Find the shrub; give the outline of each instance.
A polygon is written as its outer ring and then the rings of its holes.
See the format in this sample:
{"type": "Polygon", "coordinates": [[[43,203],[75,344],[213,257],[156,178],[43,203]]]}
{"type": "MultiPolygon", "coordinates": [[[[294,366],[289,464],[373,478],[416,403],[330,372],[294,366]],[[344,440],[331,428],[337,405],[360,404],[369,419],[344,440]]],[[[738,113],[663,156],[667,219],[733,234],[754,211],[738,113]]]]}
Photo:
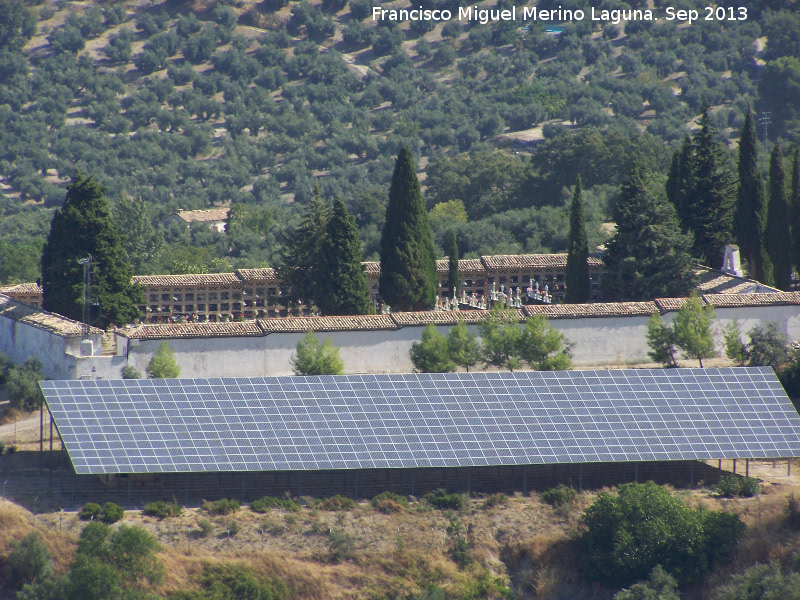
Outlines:
{"type": "Polygon", "coordinates": [[[447,494],[445,489],[441,488],[428,493],[423,497],[426,502],[436,508],[444,510],[455,510],[460,512],[466,508],[467,500],[465,496],[460,494],[447,494]]]}
{"type": "Polygon", "coordinates": [[[195,595],[185,597],[194,600],[238,599],[281,600],[289,597],[289,591],[286,585],[279,579],[270,579],[255,574],[246,565],[234,563],[223,563],[214,565],[204,565],[202,575],[200,579],[201,592],[195,595]]]}
{"type": "Polygon", "coordinates": [[[18,446],[15,444],[11,444],[13,445],[8,446],[7,451],[8,454],[13,454],[18,450],[18,446]]]}
{"type": "Polygon", "coordinates": [[[731,498],[736,496],[745,497],[751,497],[761,493],[761,485],[756,478],[744,477],[740,477],[736,475],[729,475],[722,478],[714,488],[715,494],[721,497],[731,498]]]}
{"type": "Polygon", "coordinates": [[[203,501],[202,508],[211,515],[227,515],[239,511],[240,505],[238,501],[230,499],[223,499],[212,502],[203,501]]]}
{"type": "Polygon", "coordinates": [[[596,501],[585,511],[582,519],[584,528],[579,543],[585,573],[588,579],[616,586],[625,586],[648,577],[658,563],[680,583],[696,580],[731,553],[745,528],[738,515],[706,510],[694,510],[653,482],[643,484],[627,484],[620,486],[618,496],[600,492],[596,501]]]}
{"type": "Polygon", "coordinates": [[[352,558],[355,550],[355,538],[346,532],[332,528],[329,534],[329,558],[330,562],[337,563],[352,558]]]}
{"type": "Polygon", "coordinates": [[[176,517],[182,515],[182,507],[172,502],[160,501],[148,503],[144,508],[142,512],[146,515],[156,517],[160,519],[171,517],[176,517]]]}
{"type": "Polygon", "coordinates": [[[483,505],[483,509],[488,509],[493,508],[497,506],[504,505],[508,501],[508,497],[502,493],[495,493],[488,497],[485,501],[483,505]]]}
{"type": "Polygon", "coordinates": [[[573,502],[577,495],[577,491],[572,488],[561,484],[553,488],[548,489],[541,493],[541,500],[548,504],[555,507],[561,506],[573,502]]]}
{"type": "Polygon", "coordinates": [[[390,492],[384,492],[377,495],[371,499],[371,506],[380,513],[389,514],[401,512],[407,508],[408,504],[407,499],[397,494],[390,492]]]}
{"type": "Polygon", "coordinates": [[[795,530],[800,529],[800,505],[795,498],[794,493],[789,497],[785,511],[788,526],[795,530]]]}
{"type": "Polygon", "coordinates": [[[210,535],[214,530],[214,526],[209,520],[204,518],[200,518],[197,522],[197,525],[199,529],[199,537],[206,537],[210,535]]]}
{"type": "Polygon", "coordinates": [[[5,580],[15,589],[20,587],[24,584],[38,581],[52,573],[50,552],[47,547],[42,541],[38,532],[34,531],[19,541],[11,540],[10,545],[10,552],[6,558],[3,572],[5,580]]]}
{"type": "Polygon", "coordinates": [[[236,536],[240,531],[240,526],[238,522],[233,520],[227,524],[225,533],[230,536],[236,536]]]}
{"type": "Polygon", "coordinates": [[[95,520],[99,519],[102,515],[103,511],[103,507],[101,505],[94,503],[87,503],[79,513],[79,518],[82,520],[95,520]]]}
{"type": "Polygon", "coordinates": [[[132,365],[126,365],[122,370],[122,375],[123,379],[142,379],[143,375],[132,365]]]}
{"type": "Polygon", "coordinates": [[[301,505],[289,498],[280,498],[269,496],[265,496],[252,502],[250,506],[251,510],[258,513],[264,513],[268,512],[270,508],[280,508],[288,511],[295,512],[299,511],[301,505]]]}
{"type": "Polygon", "coordinates": [[[357,504],[354,500],[342,496],[338,494],[331,497],[320,500],[315,503],[315,507],[328,511],[350,511],[356,508],[357,504]]]}
{"type": "Polygon", "coordinates": [[[123,508],[119,506],[112,502],[107,502],[103,507],[102,520],[107,523],[111,524],[120,521],[124,516],[124,512],[123,508]]]}
{"type": "Polygon", "coordinates": [[[6,449],[6,444],[4,441],[0,440],[0,455],[4,454],[6,449]]]}

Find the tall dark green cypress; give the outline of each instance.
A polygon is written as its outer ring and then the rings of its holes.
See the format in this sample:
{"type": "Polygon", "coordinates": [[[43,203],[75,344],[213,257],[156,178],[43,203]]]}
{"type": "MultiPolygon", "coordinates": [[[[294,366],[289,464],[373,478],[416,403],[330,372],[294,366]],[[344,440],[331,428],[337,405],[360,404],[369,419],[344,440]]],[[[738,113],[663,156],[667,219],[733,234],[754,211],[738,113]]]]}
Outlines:
{"type": "Polygon", "coordinates": [[[61,208],[55,212],[51,224],[51,229],[42,253],[41,262],[43,297],[43,308],[75,320],[81,321],[83,314],[83,268],[77,261],[91,255],[94,262],[91,266],[91,300],[99,303],[102,311],[93,324],[103,328],[113,325],[121,325],[137,319],[140,315],[136,304],[144,303],[142,287],[131,283],[132,269],[104,196],[104,188],[91,177],[85,178],[78,172],[67,187],[67,196],[61,208]]]}
{"type": "Polygon", "coordinates": [[[289,236],[277,268],[277,274],[290,290],[288,298],[291,303],[298,304],[302,302],[309,303],[314,302],[323,257],[321,248],[330,216],[330,208],[322,198],[318,185],[315,184],[314,195],[306,207],[302,221],[289,236]]]}
{"type": "Polygon", "coordinates": [[[793,244],[793,264],[796,271],[800,274],[800,147],[795,149],[793,160],[790,206],[792,216],[791,221],[793,244]]]}
{"type": "Polygon", "coordinates": [[[570,227],[568,252],[565,276],[566,291],[565,300],[569,303],[583,303],[588,301],[590,296],[590,284],[588,264],[588,258],[589,254],[582,197],[581,175],[577,175],[570,213],[570,227]]]}
{"type": "Polygon", "coordinates": [[[458,248],[455,233],[451,231],[448,236],[448,289],[448,293],[452,293],[457,299],[459,295],[460,284],[458,264],[459,259],[458,248]]]}
{"type": "Polygon", "coordinates": [[[658,297],[686,296],[695,284],[696,280],[690,255],[691,236],[681,233],[674,208],[670,202],[655,195],[648,188],[646,177],[641,165],[637,162],[633,166],[627,179],[621,190],[621,198],[615,208],[613,217],[616,224],[616,233],[608,243],[603,259],[607,272],[602,281],[603,296],[609,300],[651,300],[658,297]]]}
{"type": "Polygon", "coordinates": [[[382,232],[380,257],[381,271],[379,286],[382,299],[396,311],[425,310],[433,306],[436,294],[436,265],[432,234],[428,220],[424,202],[415,170],[412,153],[405,144],[400,150],[396,162],[390,189],[385,224],[382,232]]]}
{"type": "Polygon", "coordinates": [[[700,129],[696,134],[694,140],[696,167],[694,185],[688,204],[693,211],[694,255],[712,268],[719,268],[722,263],[724,246],[733,242],[732,224],[736,190],[734,177],[729,167],[726,152],[716,139],[716,134],[710,125],[709,106],[705,105],[700,121],[700,129]]]}
{"type": "Polygon", "coordinates": [[[693,210],[690,204],[689,199],[694,189],[695,163],[694,147],[689,137],[685,136],[681,149],[674,152],[666,186],[667,197],[675,208],[682,232],[687,233],[693,229],[693,210]]]}
{"type": "Polygon", "coordinates": [[[332,212],[326,228],[326,234],[322,243],[321,259],[322,263],[315,292],[315,303],[324,315],[355,315],[368,314],[370,310],[370,301],[368,284],[362,261],[362,247],[354,217],[349,214],[343,201],[338,198],[334,202],[332,212]]]}
{"type": "Polygon", "coordinates": [[[773,266],[773,274],[776,288],[789,292],[791,280],[792,266],[791,252],[792,244],[789,220],[789,211],[787,199],[783,158],[780,148],[776,145],[772,153],[770,163],[770,192],[765,233],[766,248],[773,266]]]}
{"type": "Polygon", "coordinates": [[[764,228],[766,220],[766,209],[767,205],[762,181],[758,166],[758,149],[755,125],[752,113],[748,110],[739,143],[738,175],[739,180],[736,209],[734,215],[733,227],[734,235],[742,256],[749,262],[750,276],[761,282],[770,283],[772,269],[764,245],[764,228]]]}

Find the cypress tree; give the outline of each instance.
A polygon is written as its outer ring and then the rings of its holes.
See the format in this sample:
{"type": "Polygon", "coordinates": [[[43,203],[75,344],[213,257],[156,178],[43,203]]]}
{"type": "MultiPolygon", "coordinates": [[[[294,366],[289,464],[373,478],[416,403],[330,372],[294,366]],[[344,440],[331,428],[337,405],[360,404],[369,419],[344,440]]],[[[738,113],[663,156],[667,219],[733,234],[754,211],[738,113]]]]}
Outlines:
{"type": "Polygon", "coordinates": [[[700,119],[700,128],[694,139],[696,168],[693,188],[687,206],[691,207],[693,215],[694,255],[707,265],[716,268],[721,265],[724,246],[731,243],[733,239],[732,225],[735,200],[735,180],[729,168],[725,151],[715,139],[715,133],[711,127],[707,104],[700,119]]]}
{"type": "Polygon", "coordinates": [[[322,247],[330,214],[330,208],[322,198],[317,184],[315,184],[314,196],[307,206],[301,223],[290,235],[286,243],[277,271],[279,277],[290,289],[289,298],[294,304],[303,302],[310,304],[315,298],[322,259],[322,247]]]}
{"type": "Polygon", "coordinates": [[[316,304],[324,315],[355,315],[368,314],[370,310],[369,290],[362,260],[362,247],[354,219],[348,212],[342,200],[338,198],[334,201],[332,213],[326,227],[326,234],[322,244],[322,268],[319,274],[318,283],[314,296],[316,304]]]}
{"type": "Polygon", "coordinates": [[[78,321],[83,317],[83,267],[77,261],[91,255],[93,260],[91,286],[92,301],[100,303],[100,315],[94,319],[94,324],[103,328],[127,323],[141,316],[135,304],[144,302],[142,288],[131,283],[132,269],[104,197],[104,188],[90,176],[87,180],[78,172],[67,187],[67,195],[63,205],[53,216],[50,232],[42,252],[41,263],[43,295],[43,308],[78,321]]]}
{"type": "Polygon", "coordinates": [[[456,298],[458,297],[458,292],[460,288],[460,283],[458,266],[459,256],[455,233],[451,231],[448,237],[448,250],[449,254],[448,261],[448,282],[449,292],[453,293],[456,298]]]}
{"type": "Polygon", "coordinates": [[[410,148],[404,145],[398,154],[390,188],[385,224],[382,232],[380,257],[381,269],[379,284],[381,296],[395,311],[426,310],[433,306],[436,293],[436,265],[432,235],[410,148]]]}
{"type": "Polygon", "coordinates": [[[610,300],[648,300],[659,297],[685,296],[694,287],[695,281],[689,249],[691,245],[691,236],[681,233],[674,207],[665,199],[660,198],[648,190],[644,172],[640,164],[635,162],[627,179],[621,190],[622,196],[614,210],[616,232],[603,257],[607,272],[603,279],[603,295],[610,300]]]}
{"type": "Polygon", "coordinates": [[[572,201],[570,215],[570,227],[568,253],[565,276],[566,290],[565,300],[569,303],[583,303],[589,301],[590,291],[590,284],[588,264],[589,255],[582,198],[581,178],[579,174],[576,180],[575,189],[572,201]]]}
{"type": "Polygon", "coordinates": [[[780,148],[776,145],[772,152],[770,164],[770,195],[767,214],[767,221],[765,233],[766,248],[772,263],[775,286],[784,291],[789,291],[790,287],[792,270],[791,249],[792,244],[789,220],[789,212],[786,191],[783,158],[780,148]]]}
{"type": "Polygon", "coordinates": [[[693,229],[693,210],[689,202],[689,198],[694,190],[695,162],[694,147],[689,137],[685,136],[681,149],[674,152],[666,186],[667,197],[675,208],[682,232],[687,233],[693,229]]]}
{"type": "Polygon", "coordinates": [[[796,271],[800,274],[800,146],[794,151],[793,162],[790,205],[792,214],[791,221],[793,244],[793,264],[796,271]]]}
{"type": "Polygon", "coordinates": [[[764,190],[758,167],[758,150],[755,126],[752,113],[748,110],[740,139],[738,169],[739,182],[736,207],[733,224],[734,235],[743,257],[749,262],[750,276],[761,282],[769,283],[771,268],[768,264],[769,258],[764,249],[764,241],[763,232],[765,223],[766,205],[764,190]]]}

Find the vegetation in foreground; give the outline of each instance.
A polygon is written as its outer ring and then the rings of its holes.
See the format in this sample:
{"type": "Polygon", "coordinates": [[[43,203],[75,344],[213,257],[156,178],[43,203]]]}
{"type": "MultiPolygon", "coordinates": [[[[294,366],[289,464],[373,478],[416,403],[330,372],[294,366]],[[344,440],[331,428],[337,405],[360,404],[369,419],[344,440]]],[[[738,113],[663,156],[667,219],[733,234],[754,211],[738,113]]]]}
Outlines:
{"type": "Polygon", "coordinates": [[[561,598],[633,600],[796,598],[800,573],[795,555],[800,549],[800,512],[789,487],[766,485],[760,498],[724,499],[713,489],[675,491],[649,483],[624,485],[598,494],[578,493],[564,486],[529,496],[496,494],[479,499],[437,490],[416,501],[387,492],[360,504],[344,497],[286,499],[266,497],[242,507],[231,501],[208,503],[204,509],[186,509],[171,503],[152,504],[145,513],[127,510],[120,524],[82,523],[76,515],[65,515],[59,528],[57,514],[39,514],[35,523],[30,513],[10,503],[0,505],[0,561],[5,597],[42,600],[119,598],[187,600],[250,599],[329,599],[334,598],[427,600],[438,599],[561,598]]]}

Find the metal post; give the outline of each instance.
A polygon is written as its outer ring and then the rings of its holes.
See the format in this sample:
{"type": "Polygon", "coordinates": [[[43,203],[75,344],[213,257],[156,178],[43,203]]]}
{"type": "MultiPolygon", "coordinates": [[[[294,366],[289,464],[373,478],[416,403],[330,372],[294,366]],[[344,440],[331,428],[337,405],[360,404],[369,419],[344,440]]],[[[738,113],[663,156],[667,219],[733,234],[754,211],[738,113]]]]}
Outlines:
{"type": "Polygon", "coordinates": [[[412,471],[411,478],[411,495],[414,496],[415,494],[415,476],[413,472],[412,471]]]}
{"type": "Polygon", "coordinates": [[[579,493],[582,492],[582,465],[579,465],[579,493]]]}
{"type": "Polygon", "coordinates": [[[48,456],[49,464],[49,487],[53,488],[52,487],[53,461],[53,422],[52,415],[48,410],[50,425],[50,430],[49,453],[49,458],[48,456]]]}
{"type": "Polygon", "coordinates": [[[720,458],[718,461],[718,469],[720,470],[722,469],[721,460],[720,458]]]}
{"type": "Polygon", "coordinates": [[[43,469],[43,403],[40,407],[40,447],[39,464],[40,476],[43,469]]]}
{"type": "Polygon", "coordinates": [[[736,472],[736,459],[733,459],[732,466],[732,470],[733,474],[737,473],[736,472]]]}
{"type": "Polygon", "coordinates": [[[746,459],[746,477],[749,477],[749,459],[746,459]]]}
{"type": "Polygon", "coordinates": [[[64,459],[65,451],[62,444],[61,456],[60,467],[60,496],[63,496],[64,492],[64,459]]]}
{"type": "Polygon", "coordinates": [[[690,487],[694,487],[694,462],[690,462],[690,487]]]}
{"type": "Polygon", "coordinates": [[[787,460],[787,476],[791,476],[791,458],[790,458],[788,459],[787,460]]]}

